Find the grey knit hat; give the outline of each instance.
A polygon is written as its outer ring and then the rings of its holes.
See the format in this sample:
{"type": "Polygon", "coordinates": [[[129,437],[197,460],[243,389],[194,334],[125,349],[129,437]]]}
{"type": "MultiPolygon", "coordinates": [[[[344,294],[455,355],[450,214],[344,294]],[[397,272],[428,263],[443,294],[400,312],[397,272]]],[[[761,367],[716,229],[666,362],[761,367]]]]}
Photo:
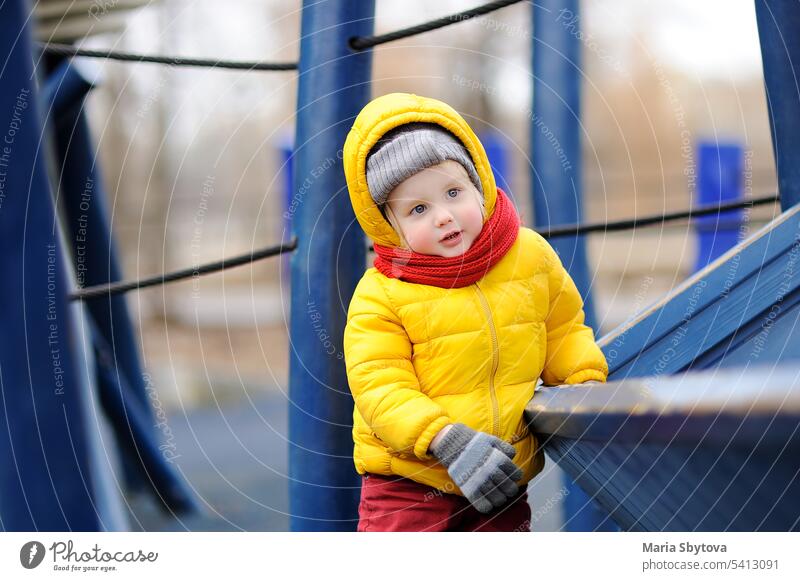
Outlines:
{"type": "Polygon", "coordinates": [[[392,190],[405,180],[419,172],[447,160],[456,161],[464,167],[471,181],[478,191],[483,195],[481,183],[472,159],[463,144],[448,131],[439,125],[432,123],[415,122],[403,125],[388,132],[375,144],[367,158],[366,167],[366,178],[370,194],[374,202],[380,207],[385,203],[392,190]]]}

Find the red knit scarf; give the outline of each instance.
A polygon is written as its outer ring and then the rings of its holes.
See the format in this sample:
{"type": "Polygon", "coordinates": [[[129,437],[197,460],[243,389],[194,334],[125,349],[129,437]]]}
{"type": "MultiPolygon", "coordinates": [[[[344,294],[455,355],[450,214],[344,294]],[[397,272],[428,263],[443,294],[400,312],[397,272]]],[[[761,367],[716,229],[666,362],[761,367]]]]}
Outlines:
{"type": "Polygon", "coordinates": [[[508,251],[514,243],[519,233],[520,219],[512,203],[501,189],[497,187],[497,197],[494,212],[484,225],[481,232],[467,252],[455,257],[445,257],[421,254],[405,249],[374,244],[376,255],[374,266],[385,276],[409,282],[429,285],[445,288],[457,288],[467,286],[481,279],[508,251]]]}

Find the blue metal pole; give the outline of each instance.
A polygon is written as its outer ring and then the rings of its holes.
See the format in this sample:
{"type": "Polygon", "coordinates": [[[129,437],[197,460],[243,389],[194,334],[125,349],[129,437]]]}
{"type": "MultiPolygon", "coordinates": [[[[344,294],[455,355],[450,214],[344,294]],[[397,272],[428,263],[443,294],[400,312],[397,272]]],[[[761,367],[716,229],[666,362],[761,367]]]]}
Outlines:
{"type": "MultiPolygon", "coordinates": [[[[83,110],[83,99],[93,86],[66,60],[56,68],[46,87],[53,96],[53,125],[56,137],[60,190],[65,212],[65,220],[73,249],[78,288],[120,281],[123,277],[110,227],[110,221],[99,163],[83,110]],[[55,82],[60,84],[55,88],[51,88],[55,82]]],[[[132,389],[131,393],[140,403],[144,412],[152,419],[153,415],[146,391],[143,371],[131,319],[123,295],[87,301],[88,310],[97,325],[97,329],[113,350],[116,365],[132,389]]]]}
{"type": "Polygon", "coordinates": [[[512,195],[511,186],[509,182],[511,177],[509,165],[509,155],[507,143],[501,134],[494,130],[489,130],[481,133],[480,139],[486,153],[494,174],[497,186],[511,196],[512,195]]]}
{"type": "Polygon", "coordinates": [[[50,63],[51,59],[50,55],[44,55],[44,59],[48,64],[49,73],[42,90],[42,104],[46,108],[45,115],[48,119],[57,121],[75,105],[81,103],[85,97],[93,88],[93,84],[72,65],[71,59],[61,58],[59,62],[50,63]]]}
{"type": "MultiPolygon", "coordinates": [[[[535,228],[564,223],[579,223],[582,219],[582,184],[580,106],[581,82],[581,45],[578,33],[580,29],[579,0],[544,0],[533,4],[533,112],[530,129],[533,166],[531,176],[535,228]]],[[[583,297],[586,324],[597,330],[590,288],[591,279],[587,263],[584,237],[562,237],[551,242],[583,297]]],[[[568,495],[565,500],[565,515],[566,529],[575,531],[616,530],[584,492],[571,481],[567,480],[568,495]]]]}
{"type": "MultiPolygon", "coordinates": [[[[283,196],[283,229],[281,240],[285,242],[290,242],[293,230],[292,223],[292,214],[290,211],[291,203],[294,193],[293,183],[294,161],[294,153],[293,144],[288,138],[279,148],[282,169],[284,189],[283,196]]],[[[291,256],[282,256],[278,259],[281,261],[281,275],[284,286],[291,279],[291,256]]]]}
{"type": "Polygon", "coordinates": [[[352,458],[352,421],[353,403],[346,377],[342,347],[347,306],[365,265],[365,242],[350,205],[341,159],[341,150],[353,120],[370,97],[371,51],[353,52],[348,45],[350,37],[372,34],[374,26],[374,0],[352,2],[345,0],[303,0],[295,153],[294,194],[288,209],[299,244],[292,258],[292,278],[290,367],[289,456],[291,529],[296,531],[355,530],[360,486],[352,458]]]}
{"type": "Polygon", "coordinates": [[[159,444],[152,432],[155,425],[149,403],[144,407],[131,394],[131,388],[127,385],[125,375],[119,372],[118,365],[112,351],[101,334],[93,324],[92,329],[97,379],[101,404],[115,431],[118,443],[127,456],[129,462],[140,471],[142,482],[152,493],[160,507],[169,514],[198,512],[199,507],[193,495],[171,466],[180,455],[170,443],[159,444]]]}
{"type": "MultiPolygon", "coordinates": [[[[742,194],[742,149],[740,145],[732,143],[726,144],[715,142],[700,142],[697,146],[698,170],[698,187],[696,204],[702,205],[727,203],[739,200],[742,194]]],[[[708,216],[700,216],[693,221],[698,235],[698,253],[694,271],[700,270],[738,243],[740,225],[743,211],[739,209],[708,216]]]]}
{"type": "MultiPolygon", "coordinates": [[[[119,444],[126,453],[124,457],[129,486],[152,491],[165,512],[196,510],[193,495],[170,465],[177,454],[165,444],[160,446],[154,429],[157,425],[147,391],[132,322],[122,295],[105,298],[101,297],[88,301],[87,309],[92,321],[91,334],[97,353],[97,380],[101,404],[112,423],[119,444]]],[[[84,98],[93,86],[72,65],[68,59],[56,66],[45,86],[50,99],[57,147],[60,198],[63,204],[65,229],[72,247],[72,258],[79,288],[122,280],[106,207],[106,198],[96,153],[84,113],[84,98]]]]}
{"type": "Polygon", "coordinates": [[[800,33],[800,2],[784,0],[756,0],[755,5],[761,48],[769,115],[782,209],[786,210],[800,202],[800,33]]]}
{"type": "Polygon", "coordinates": [[[0,322],[0,498],[0,521],[4,530],[92,531],[102,528],[93,501],[94,492],[90,474],[83,395],[74,364],[74,346],[70,332],[72,323],[67,297],[67,271],[45,166],[46,152],[41,149],[43,131],[35,75],[32,67],[31,8],[25,0],[10,0],[0,4],[0,53],[4,60],[0,73],[0,258],[0,302],[3,306],[0,322]]]}

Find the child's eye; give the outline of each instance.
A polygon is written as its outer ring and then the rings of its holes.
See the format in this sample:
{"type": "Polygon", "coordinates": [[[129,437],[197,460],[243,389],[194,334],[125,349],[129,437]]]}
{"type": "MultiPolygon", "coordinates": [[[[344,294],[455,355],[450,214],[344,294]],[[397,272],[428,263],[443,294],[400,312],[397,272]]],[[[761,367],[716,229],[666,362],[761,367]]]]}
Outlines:
{"type": "Polygon", "coordinates": [[[419,214],[423,213],[425,209],[425,205],[424,204],[420,204],[411,209],[411,213],[414,213],[419,214]]]}
{"type": "Polygon", "coordinates": [[[452,189],[448,190],[447,194],[450,198],[454,198],[458,195],[459,191],[460,190],[453,188],[455,189],[452,189]]]}

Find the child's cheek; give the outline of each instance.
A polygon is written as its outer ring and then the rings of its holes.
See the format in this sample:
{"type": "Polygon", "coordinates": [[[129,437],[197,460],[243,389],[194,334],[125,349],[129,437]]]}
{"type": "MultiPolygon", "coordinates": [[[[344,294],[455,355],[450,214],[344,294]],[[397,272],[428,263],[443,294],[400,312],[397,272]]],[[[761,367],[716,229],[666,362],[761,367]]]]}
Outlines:
{"type": "Polygon", "coordinates": [[[424,244],[425,239],[424,236],[424,229],[417,224],[415,224],[410,230],[409,235],[410,237],[409,242],[418,245],[424,244]]]}
{"type": "Polygon", "coordinates": [[[421,241],[419,235],[418,228],[415,226],[411,226],[406,233],[406,239],[410,247],[413,251],[420,252],[421,250],[421,241]]]}

